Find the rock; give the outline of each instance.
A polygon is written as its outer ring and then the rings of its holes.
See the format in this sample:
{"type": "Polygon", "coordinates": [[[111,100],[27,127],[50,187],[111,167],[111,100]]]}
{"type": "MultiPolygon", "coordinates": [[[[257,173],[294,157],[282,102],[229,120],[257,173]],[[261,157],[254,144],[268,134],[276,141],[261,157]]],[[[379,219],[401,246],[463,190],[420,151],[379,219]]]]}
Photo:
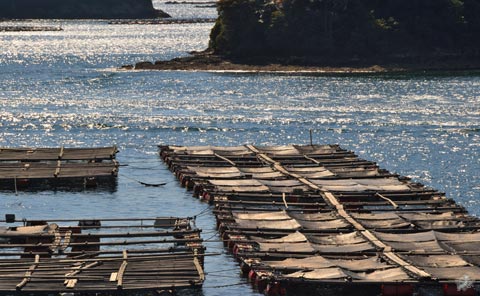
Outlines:
{"type": "Polygon", "coordinates": [[[154,64],[151,62],[145,61],[147,62],[139,62],[135,64],[135,69],[152,69],[154,68],[154,64]]]}
{"type": "Polygon", "coordinates": [[[158,10],[156,10],[157,14],[157,17],[162,18],[171,18],[171,15],[161,10],[156,9],[158,10]]]}

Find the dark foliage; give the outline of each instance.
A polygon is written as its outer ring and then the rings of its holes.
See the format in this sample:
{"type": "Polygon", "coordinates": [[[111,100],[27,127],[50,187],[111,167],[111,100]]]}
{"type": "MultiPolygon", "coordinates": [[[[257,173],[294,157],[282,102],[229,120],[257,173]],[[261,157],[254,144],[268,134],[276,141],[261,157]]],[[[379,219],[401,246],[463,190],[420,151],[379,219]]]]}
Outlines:
{"type": "Polygon", "coordinates": [[[445,59],[469,56],[478,57],[480,45],[480,0],[288,0],[269,2],[261,0],[220,0],[218,8],[219,17],[211,33],[210,47],[215,53],[233,57],[249,57],[253,56],[288,57],[296,56],[322,58],[327,60],[332,58],[354,60],[362,59],[415,60],[428,58],[445,59]]]}
{"type": "Polygon", "coordinates": [[[151,0],[0,0],[0,18],[15,18],[19,19],[30,18],[66,18],[70,19],[81,18],[152,18],[161,16],[160,11],[155,10],[151,0]]]}

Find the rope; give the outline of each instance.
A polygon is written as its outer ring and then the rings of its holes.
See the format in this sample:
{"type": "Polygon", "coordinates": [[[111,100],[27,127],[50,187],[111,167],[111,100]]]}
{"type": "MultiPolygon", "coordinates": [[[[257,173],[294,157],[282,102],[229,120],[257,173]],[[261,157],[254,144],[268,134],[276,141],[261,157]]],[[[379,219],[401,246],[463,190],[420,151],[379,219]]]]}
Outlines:
{"type": "Polygon", "coordinates": [[[215,271],[207,272],[210,274],[222,272],[231,271],[238,271],[238,267],[235,268],[227,269],[215,271]]]}
{"type": "Polygon", "coordinates": [[[203,241],[210,242],[222,242],[224,241],[220,239],[212,240],[215,236],[219,235],[218,233],[214,233],[213,235],[203,241]]]}
{"type": "Polygon", "coordinates": [[[204,231],[203,227],[202,229],[202,234],[210,234],[215,233],[216,235],[217,231],[216,229],[214,230],[210,230],[204,231]]]}
{"type": "Polygon", "coordinates": [[[194,219],[198,217],[206,214],[209,213],[210,209],[209,207],[208,207],[204,209],[197,214],[193,216],[194,219]]]}
{"type": "Polygon", "coordinates": [[[156,187],[163,186],[169,183],[174,182],[174,181],[165,182],[161,183],[149,183],[143,182],[128,176],[122,174],[118,174],[121,176],[134,181],[137,182],[142,185],[149,187],[156,187]]]}
{"type": "Polygon", "coordinates": [[[202,217],[210,214],[210,212],[208,211],[206,212],[205,212],[199,215],[194,216],[194,218],[202,217]]]}
{"type": "Polygon", "coordinates": [[[211,243],[224,242],[223,240],[203,240],[203,242],[211,243]]]}
{"type": "MultiPolygon", "coordinates": [[[[204,239],[204,242],[208,242],[209,241],[217,235],[217,233],[214,233],[213,235],[206,239],[204,239]]],[[[210,241],[212,242],[216,242],[219,240],[213,240],[215,241],[210,241]]]]}
{"type": "Polygon", "coordinates": [[[233,286],[246,285],[246,283],[236,283],[234,284],[221,285],[215,286],[203,286],[202,288],[204,289],[209,288],[213,289],[218,288],[230,287],[233,286]]]}
{"type": "Polygon", "coordinates": [[[214,249],[224,251],[222,252],[220,253],[222,254],[231,254],[227,252],[223,246],[209,246],[208,249],[214,249]]]}
{"type": "MultiPolygon", "coordinates": [[[[236,275],[238,276],[234,276],[222,275],[216,274],[215,277],[231,278],[237,278],[240,276],[236,275]]],[[[207,275],[210,273],[206,273],[207,275]]]]}

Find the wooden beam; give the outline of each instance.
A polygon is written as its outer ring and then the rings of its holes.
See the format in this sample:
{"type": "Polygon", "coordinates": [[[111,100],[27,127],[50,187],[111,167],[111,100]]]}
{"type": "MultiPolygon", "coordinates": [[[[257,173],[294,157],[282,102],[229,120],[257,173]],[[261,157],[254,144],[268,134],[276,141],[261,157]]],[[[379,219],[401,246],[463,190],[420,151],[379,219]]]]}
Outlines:
{"type": "Polygon", "coordinates": [[[16,290],[18,291],[22,289],[30,280],[30,276],[32,275],[34,271],[37,267],[40,261],[40,256],[38,255],[35,256],[34,264],[32,264],[26,272],[25,274],[25,278],[18,284],[16,286],[16,290]]]}
{"type": "Polygon", "coordinates": [[[123,279],[126,268],[128,264],[127,259],[128,255],[126,250],[124,250],[123,253],[123,261],[118,271],[117,276],[117,289],[123,289],[123,279]]]}

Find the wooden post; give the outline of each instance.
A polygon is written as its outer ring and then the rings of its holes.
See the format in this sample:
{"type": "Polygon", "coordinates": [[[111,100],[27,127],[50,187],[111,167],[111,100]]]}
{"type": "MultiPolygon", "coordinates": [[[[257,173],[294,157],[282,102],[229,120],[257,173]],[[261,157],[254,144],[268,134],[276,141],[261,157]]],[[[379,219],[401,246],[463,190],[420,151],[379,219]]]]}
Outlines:
{"type": "Polygon", "coordinates": [[[282,196],[283,202],[285,206],[286,209],[288,209],[288,205],[286,200],[286,196],[284,192],[283,191],[282,196]]]}
{"type": "Polygon", "coordinates": [[[198,273],[199,273],[199,279],[202,283],[205,279],[205,276],[204,271],[198,259],[198,252],[196,248],[194,251],[194,257],[193,257],[195,268],[196,268],[198,273]]]}
{"type": "Polygon", "coordinates": [[[313,146],[313,142],[312,129],[309,130],[310,138],[310,146],[314,147],[313,146]]]}
{"type": "Polygon", "coordinates": [[[58,156],[58,160],[61,160],[63,156],[64,152],[64,145],[62,145],[58,156]]]}
{"type": "Polygon", "coordinates": [[[14,183],[15,195],[18,196],[17,181],[16,175],[14,178],[14,183]]]}

